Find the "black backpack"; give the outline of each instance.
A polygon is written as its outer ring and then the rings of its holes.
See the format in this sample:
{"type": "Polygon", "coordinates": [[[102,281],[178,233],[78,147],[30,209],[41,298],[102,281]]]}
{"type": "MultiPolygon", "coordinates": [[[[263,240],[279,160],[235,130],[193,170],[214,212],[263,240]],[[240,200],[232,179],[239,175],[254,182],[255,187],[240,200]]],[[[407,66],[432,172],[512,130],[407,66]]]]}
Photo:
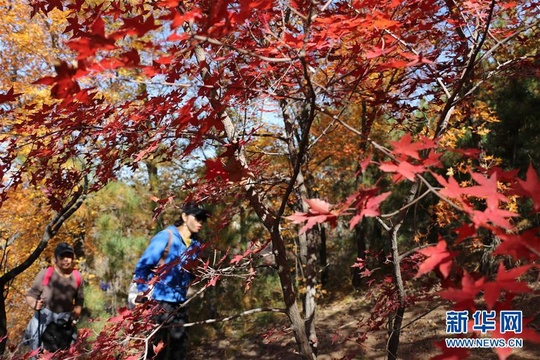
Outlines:
{"type": "Polygon", "coordinates": [[[51,352],[55,352],[59,350],[63,350],[69,348],[73,340],[73,336],[75,329],[71,321],[63,319],[58,319],[57,322],[53,321],[47,326],[45,330],[41,336],[42,344],[43,348],[51,352]]]}

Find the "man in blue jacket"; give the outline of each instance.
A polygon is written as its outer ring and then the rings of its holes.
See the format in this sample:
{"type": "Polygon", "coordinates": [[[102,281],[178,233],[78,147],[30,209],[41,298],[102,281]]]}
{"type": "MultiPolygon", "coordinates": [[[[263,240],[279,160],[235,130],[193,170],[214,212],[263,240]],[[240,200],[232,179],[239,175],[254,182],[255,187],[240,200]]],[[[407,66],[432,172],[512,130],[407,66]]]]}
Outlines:
{"type": "MultiPolygon", "coordinates": [[[[141,297],[148,295],[159,304],[157,312],[153,319],[154,323],[163,325],[158,331],[152,341],[156,345],[163,341],[164,348],[158,352],[156,359],[168,359],[181,360],[186,359],[187,347],[187,334],[183,325],[187,320],[187,308],[181,305],[187,300],[188,288],[194,276],[189,270],[194,264],[201,250],[201,243],[197,240],[196,236],[209,216],[207,211],[194,203],[189,203],[183,208],[181,216],[174,224],[161,231],[153,237],[150,243],[137,264],[135,271],[135,280],[141,297]],[[153,289],[149,295],[149,285],[153,289]],[[163,270],[155,272],[156,268],[163,270]]],[[[150,345],[146,358],[150,359],[156,354],[150,345]]]]}

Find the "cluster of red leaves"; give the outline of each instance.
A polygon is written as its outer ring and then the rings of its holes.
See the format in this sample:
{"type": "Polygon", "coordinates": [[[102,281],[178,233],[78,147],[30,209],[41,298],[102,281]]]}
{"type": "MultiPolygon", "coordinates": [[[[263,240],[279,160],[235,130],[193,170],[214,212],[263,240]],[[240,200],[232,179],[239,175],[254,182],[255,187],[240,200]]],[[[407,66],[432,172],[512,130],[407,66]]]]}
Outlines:
{"type": "MultiPolygon", "coordinates": [[[[335,59],[342,65],[370,61],[374,72],[429,64],[427,57],[437,57],[438,49],[423,55],[408,52],[394,44],[383,48],[379,44],[381,28],[402,32],[409,43],[420,39],[417,27],[409,21],[392,19],[393,15],[380,11],[359,16],[358,5],[336,4],[330,10],[326,6],[313,19],[310,38],[304,43],[303,30],[295,25],[283,24],[283,34],[274,42],[258,41],[274,31],[271,27],[282,19],[282,10],[273,0],[199,1],[185,3],[178,1],[137,2],[113,1],[103,4],[88,4],[83,1],[70,2],[34,0],[32,15],[59,10],[68,11],[66,33],[71,35],[68,45],[75,55],[76,61],[60,61],[55,67],[55,74],[41,79],[35,83],[51,86],[51,95],[59,100],[59,105],[45,107],[36,113],[33,120],[18,130],[34,139],[48,136],[51,141],[41,143],[25,163],[23,171],[36,165],[36,157],[50,169],[46,172],[34,172],[30,181],[34,184],[56,180],[50,195],[56,207],[59,199],[65,198],[65,189],[73,188],[82,176],[67,178],[61,164],[77,157],[86,165],[84,172],[95,175],[94,191],[111,179],[122,166],[136,167],[137,162],[153,154],[168,159],[178,154],[177,146],[168,146],[171,138],[178,139],[188,130],[192,132],[184,154],[201,146],[207,133],[213,130],[223,131],[222,118],[225,108],[238,108],[240,100],[260,97],[268,83],[276,85],[281,89],[274,99],[293,98],[302,93],[296,81],[306,65],[315,69],[320,66],[319,59],[335,59]],[[134,101],[127,101],[119,106],[109,106],[103,100],[98,88],[81,86],[81,79],[115,76],[118,69],[136,69],[147,78],[174,84],[199,77],[207,63],[195,64],[189,55],[201,44],[207,48],[214,61],[212,70],[197,90],[174,86],[164,94],[143,94],[134,101]],[[336,44],[350,37],[364,40],[365,44],[346,51],[343,60],[337,59],[336,44]],[[221,92],[220,101],[201,103],[199,99],[210,98],[217,88],[221,92]],[[223,51],[230,39],[234,39],[234,51],[223,51]],[[184,30],[189,24],[196,31],[192,34],[184,30]],[[310,56],[300,56],[306,49],[310,56]],[[101,139],[97,145],[92,139],[101,139]]],[[[209,178],[220,177],[233,181],[252,175],[233,158],[218,157],[207,161],[209,178]]],[[[357,70],[344,77],[341,84],[333,83],[331,87],[336,88],[334,101],[338,104],[360,77],[370,78],[363,66],[354,66],[357,70]]],[[[414,17],[422,13],[436,14],[439,6],[434,0],[418,4],[402,4],[404,15],[414,17]]],[[[289,4],[301,19],[315,9],[310,2],[295,1],[289,4]]],[[[433,24],[443,19],[434,15],[431,25],[423,22],[424,30],[434,37],[440,33],[433,24]]],[[[1,96],[0,101],[14,101],[18,96],[12,91],[1,96]]],[[[393,12],[400,5],[396,2],[388,1],[384,4],[393,12]]],[[[369,1],[361,6],[379,6],[379,2],[369,1]]],[[[9,153],[15,152],[19,144],[14,144],[7,149],[9,153]]],[[[400,81],[408,87],[419,85],[400,81]]]]}

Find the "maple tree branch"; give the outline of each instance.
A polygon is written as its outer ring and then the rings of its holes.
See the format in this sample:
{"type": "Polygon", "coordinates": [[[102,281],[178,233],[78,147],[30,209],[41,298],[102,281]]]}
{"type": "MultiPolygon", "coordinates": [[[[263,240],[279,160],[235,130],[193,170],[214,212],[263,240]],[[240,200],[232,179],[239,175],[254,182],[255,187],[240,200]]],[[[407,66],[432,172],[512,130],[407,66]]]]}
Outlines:
{"type": "MultiPolygon", "coordinates": [[[[471,95],[475,91],[485,82],[494,76],[498,74],[506,67],[511,64],[520,60],[526,59],[529,55],[525,55],[515,59],[511,59],[501,64],[498,64],[496,68],[488,72],[486,77],[480,80],[458,99],[457,98],[456,102],[471,95]]],[[[502,41],[495,38],[493,39],[497,43],[480,56],[476,63],[479,63],[485,59],[493,53],[500,47],[504,45],[514,38],[527,31],[538,26],[540,24],[540,20],[535,22],[524,28],[520,29],[509,36],[505,37],[502,41]]]]}
{"type": "Polygon", "coordinates": [[[276,62],[280,63],[287,62],[291,62],[293,58],[273,58],[257,54],[256,53],[227,44],[224,43],[216,39],[206,36],[196,35],[192,35],[193,38],[203,42],[207,42],[211,44],[220,46],[225,47],[238,52],[242,54],[254,57],[264,61],[271,62],[276,62]]]}
{"type": "Polygon", "coordinates": [[[486,21],[486,25],[483,33],[480,37],[480,41],[472,48],[468,60],[468,62],[453,92],[446,102],[445,106],[440,115],[437,124],[434,136],[435,139],[440,136],[446,130],[449,121],[449,117],[453,111],[457,101],[459,101],[464,98],[458,98],[459,94],[473,73],[476,65],[476,58],[480,52],[485,41],[491,24],[496,3],[496,0],[491,0],[491,2],[488,17],[486,21]]]}
{"type": "Polygon", "coordinates": [[[330,129],[335,126],[334,125],[336,122],[335,118],[331,120],[333,121],[329,123],[317,138],[312,141],[308,148],[310,149],[316,145],[319,141],[322,138],[329,134],[329,133],[334,131],[337,126],[331,132],[330,129]]]}
{"type": "Polygon", "coordinates": [[[285,143],[286,143],[287,140],[283,136],[275,134],[269,133],[254,133],[250,136],[257,137],[259,137],[266,138],[266,137],[281,141],[285,143]]]}
{"type": "Polygon", "coordinates": [[[534,254],[540,258],[540,251],[534,248],[529,244],[524,241],[523,240],[522,245],[525,247],[534,254]]]}
{"type": "Polygon", "coordinates": [[[422,175],[418,174],[415,175],[422,181],[422,183],[426,186],[427,186],[430,191],[442,200],[451,206],[455,209],[459,211],[463,211],[463,209],[446,197],[440,194],[440,192],[427,181],[422,175]]]}
{"type": "MultiPolygon", "coordinates": [[[[291,180],[282,198],[281,204],[276,216],[278,220],[282,218],[284,212],[289,199],[290,195],[294,189],[296,181],[301,173],[301,167],[304,161],[304,158],[308,148],[310,131],[315,116],[316,104],[316,94],[313,87],[309,73],[305,50],[310,31],[306,30],[303,47],[298,56],[303,68],[305,82],[306,80],[309,92],[306,101],[309,105],[309,109],[303,109],[310,112],[302,115],[301,124],[302,135],[295,156],[295,162],[293,168],[293,173],[291,177],[291,180]]],[[[274,225],[279,228],[279,221],[274,225]]]]}
{"type": "Polygon", "coordinates": [[[478,63],[483,60],[489,56],[493,53],[500,47],[504,45],[511,40],[525,32],[536,27],[540,24],[540,20],[534,22],[528,26],[521,29],[506,37],[502,40],[493,39],[496,41],[496,44],[481,55],[477,61],[477,63],[478,63]]]}
{"type": "Polygon", "coordinates": [[[63,211],[59,212],[55,218],[51,222],[52,225],[50,229],[51,231],[51,237],[55,236],[58,231],[62,225],[82,204],[86,198],[87,193],[88,189],[88,177],[84,176],[83,182],[83,186],[80,187],[72,198],[70,202],[63,208],[63,211]]]}
{"type": "Polygon", "coordinates": [[[503,63],[498,65],[495,69],[488,72],[486,77],[485,78],[480,80],[474,85],[465,93],[463,95],[461,98],[465,98],[473,93],[484,83],[496,75],[498,75],[502,70],[503,72],[504,68],[513,63],[524,59],[528,57],[524,56],[519,58],[509,60],[503,63]]]}
{"type": "Polygon", "coordinates": [[[430,309],[424,313],[418,316],[409,322],[405,325],[404,325],[399,329],[400,331],[408,327],[416,322],[422,318],[428,315],[434,311],[442,305],[443,304],[437,304],[437,305],[430,309]]]}
{"type": "Polygon", "coordinates": [[[212,319],[203,320],[184,324],[184,327],[190,327],[196,325],[207,324],[230,321],[238,318],[253,314],[265,312],[269,312],[286,314],[286,309],[280,308],[256,308],[254,309],[247,310],[237,314],[222,318],[212,319]]]}
{"type": "Polygon", "coordinates": [[[423,198],[432,193],[433,193],[433,190],[429,189],[424,192],[424,193],[417,197],[412,201],[404,205],[404,206],[397,210],[391,213],[384,214],[378,215],[382,218],[387,218],[392,217],[399,214],[402,211],[412,206],[418,202],[423,198]]]}
{"type": "Polygon", "coordinates": [[[149,85],[160,85],[176,87],[187,88],[202,87],[211,88],[212,86],[210,85],[202,84],[176,83],[164,81],[154,81],[140,80],[129,78],[122,77],[114,74],[110,76],[121,81],[134,83],[138,84],[149,85]]]}
{"type": "Polygon", "coordinates": [[[399,260],[401,261],[404,258],[419,250],[432,246],[434,245],[432,244],[423,244],[407,251],[399,256],[399,260]]]}
{"type": "MultiPolygon", "coordinates": [[[[319,13],[323,12],[330,6],[333,1],[334,0],[328,0],[323,6],[320,10],[319,13]]],[[[313,16],[315,17],[319,15],[317,14],[315,15],[313,16]]]]}
{"type": "MultiPolygon", "coordinates": [[[[385,28],[384,32],[388,34],[401,44],[407,49],[413,53],[418,56],[421,54],[409,44],[407,44],[404,40],[400,38],[391,31],[385,28]]],[[[451,94],[449,90],[440,77],[436,76],[434,76],[434,77],[436,81],[441,87],[447,96],[450,98],[451,94]]],[[[433,66],[429,64],[426,64],[428,69],[429,69],[432,74],[436,74],[439,72],[435,70],[437,69],[433,69],[433,66]]]]}
{"type": "Polygon", "coordinates": [[[291,6],[288,6],[288,10],[295,14],[299,17],[304,21],[307,21],[308,17],[307,15],[302,14],[295,8],[291,6]]]}
{"type": "Polygon", "coordinates": [[[391,228],[391,226],[390,226],[383,221],[384,220],[379,217],[376,217],[376,220],[380,223],[384,230],[387,230],[385,231],[390,232],[391,228]]]}
{"type": "Polygon", "coordinates": [[[272,152],[266,151],[257,147],[255,147],[255,150],[247,150],[246,153],[253,154],[262,154],[268,156],[282,157],[286,155],[286,153],[282,152],[272,152]]]}
{"type": "Polygon", "coordinates": [[[373,145],[373,146],[384,154],[392,158],[391,151],[383,146],[372,140],[370,137],[366,136],[360,131],[351,126],[342,120],[337,116],[330,114],[332,113],[326,113],[329,115],[350,131],[354,133],[359,136],[366,141],[367,141],[373,145]]]}

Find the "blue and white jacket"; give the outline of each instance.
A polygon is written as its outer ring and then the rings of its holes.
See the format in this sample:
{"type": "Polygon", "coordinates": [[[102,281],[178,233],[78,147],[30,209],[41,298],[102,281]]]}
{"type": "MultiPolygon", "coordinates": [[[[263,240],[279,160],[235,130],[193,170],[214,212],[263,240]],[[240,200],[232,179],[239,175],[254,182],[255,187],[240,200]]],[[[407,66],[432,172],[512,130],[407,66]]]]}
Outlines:
{"type": "Polygon", "coordinates": [[[160,260],[169,240],[169,231],[172,232],[171,244],[164,262],[165,265],[171,265],[171,262],[178,260],[178,264],[173,265],[170,269],[166,267],[166,269],[159,280],[154,285],[152,296],[153,300],[175,303],[181,303],[186,300],[188,288],[194,276],[185,268],[189,268],[194,264],[200,252],[201,246],[200,241],[193,239],[188,249],[180,234],[175,226],[169,226],[154,236],[147,248],[137,263],[134,277],[137,282],[137,290],[145,293],[148,289],[148,283],[154,275],[156,266],[160,260]]]}

